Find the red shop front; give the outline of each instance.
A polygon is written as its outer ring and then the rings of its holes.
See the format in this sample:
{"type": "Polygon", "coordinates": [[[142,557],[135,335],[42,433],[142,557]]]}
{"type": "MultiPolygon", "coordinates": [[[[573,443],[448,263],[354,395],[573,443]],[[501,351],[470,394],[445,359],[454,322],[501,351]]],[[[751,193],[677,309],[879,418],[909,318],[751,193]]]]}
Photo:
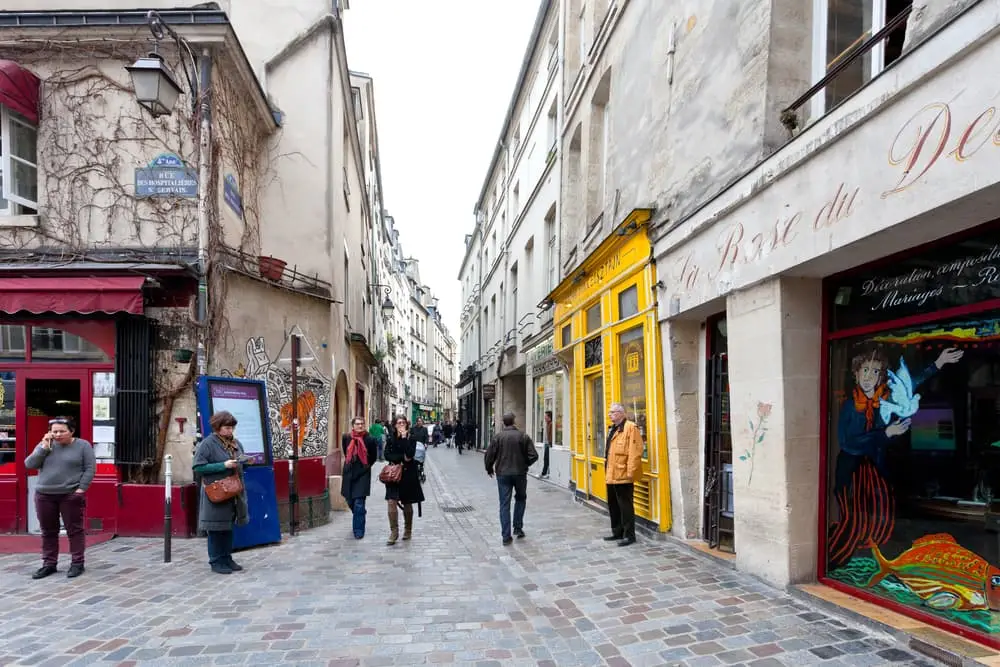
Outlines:
{"type": "MultiPolygon", "coordinates": [[[[162,485],[125,485],[124,465],[155,442],[153,404],[153,322],[142,314],[151,295],[143,293],[148,279],[133,275],[60,278],[0,278],[0,533],[37,533],[39,529],[32,500],[37,473],[26,469],[23,462],[47,430],[51,417],[71,417],[78,423],[77,436],[93,443],[97,459],[96,476],[88,493],[85,525],[88,533],[143,534],[162,526],[162,485]],[[138,523],[149,528],[137,531],[135,513],[143,515],[138,523]]],[[[186,531],[186,516],[182,509],[179,530],[186,531]]],[[[185,504],[179,496],[175,507],[185,504]]]]}

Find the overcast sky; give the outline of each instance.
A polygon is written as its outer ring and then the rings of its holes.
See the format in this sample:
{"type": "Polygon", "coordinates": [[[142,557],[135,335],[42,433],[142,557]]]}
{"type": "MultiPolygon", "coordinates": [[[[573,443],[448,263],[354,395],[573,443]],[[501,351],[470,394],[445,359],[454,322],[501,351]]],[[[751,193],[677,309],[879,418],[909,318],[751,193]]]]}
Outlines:
{"type": "Polygon", "coordinates": [[[457,275],[464,255],[464,235],[473,230],[473,210],[499,135],[540,0],[509,0],[500,3],[481,0],[352,0],[344,16],[349,67],[373,76],[386,210],[395,218],[405,254],[420,259],[421,278],[439,298],[444,320],[457,343],[461,296],[457,275]]]}

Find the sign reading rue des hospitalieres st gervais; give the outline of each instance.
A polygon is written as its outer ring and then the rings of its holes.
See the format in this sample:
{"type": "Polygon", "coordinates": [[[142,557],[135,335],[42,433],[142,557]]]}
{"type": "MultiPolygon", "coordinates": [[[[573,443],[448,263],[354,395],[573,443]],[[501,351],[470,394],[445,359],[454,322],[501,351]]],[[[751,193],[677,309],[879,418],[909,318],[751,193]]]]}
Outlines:
{"type": "Polygon", "coordinates": [[[195,171],[185,166],[184,162],[175,154],[165,153],[153,159],[147,167],[135,169],[135,192],[137,197],[171,197],[194,198],[198,197],[198,179],[195,171]]]}

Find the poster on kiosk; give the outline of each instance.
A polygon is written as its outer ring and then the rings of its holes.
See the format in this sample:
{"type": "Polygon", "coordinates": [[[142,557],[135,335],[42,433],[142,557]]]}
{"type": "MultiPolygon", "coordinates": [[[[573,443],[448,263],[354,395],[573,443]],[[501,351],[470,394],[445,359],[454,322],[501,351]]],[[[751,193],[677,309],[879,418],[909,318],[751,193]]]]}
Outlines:
{"type": "Polygon", "coordinates": [[[242,446],[249,461],[244,467],[244,477],[249,513],[249,525],[234,527],[233,546],[238,549],[281,542],[281,536],[273,464],[273,455],[268,415],[266,390],[264,381],[224,377],[200,376],[196,384],[201,434],[211,434],[209,420],[212,414],[224,410],[233,414],[237,421],[235,436],[242,446]]]}

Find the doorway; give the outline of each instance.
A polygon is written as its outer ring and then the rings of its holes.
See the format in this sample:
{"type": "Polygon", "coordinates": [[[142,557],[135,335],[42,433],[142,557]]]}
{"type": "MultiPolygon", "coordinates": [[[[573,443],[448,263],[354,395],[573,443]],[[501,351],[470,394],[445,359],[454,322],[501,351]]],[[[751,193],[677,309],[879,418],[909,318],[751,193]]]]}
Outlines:
{"type": "Polygon", "coordinates": [[[589,492],[591,496],[606,501],[607,495],[604,472],[606,435],[605,428],[605,404],[603,374],[599,373],[585,377],[587,436],[587,454],[590,459],[589,492]]]}
{"type": "MultiPolygon", "coordinates": [[[[83,378],[47,377],[36,377],[28,375],[25,382],[25,405],[26,415],[24,433],[26,440],[26,450],[30,452],[49,430],[49,420],[58,417],[71,418],[76,424],[76,437],[83,437],[82,430],[81,417],[86,414],[81,408],[83,401],[82,382],[83,378]]],[[[34,493],[37,482],[37,472],[30,469],[27,473],[26,503],[27,529],[30,534],[40,534],[40,528],[34,504],[34,493]]]]}
{"type": "Polygon", "coordinates": [[[729,382],[728,377],[727,327],[725,316],[708,322],[708,358],[706,380],[706,425],[704,495],[704,537],[710,548],[735,553],[733,470],[729,382]]]}

